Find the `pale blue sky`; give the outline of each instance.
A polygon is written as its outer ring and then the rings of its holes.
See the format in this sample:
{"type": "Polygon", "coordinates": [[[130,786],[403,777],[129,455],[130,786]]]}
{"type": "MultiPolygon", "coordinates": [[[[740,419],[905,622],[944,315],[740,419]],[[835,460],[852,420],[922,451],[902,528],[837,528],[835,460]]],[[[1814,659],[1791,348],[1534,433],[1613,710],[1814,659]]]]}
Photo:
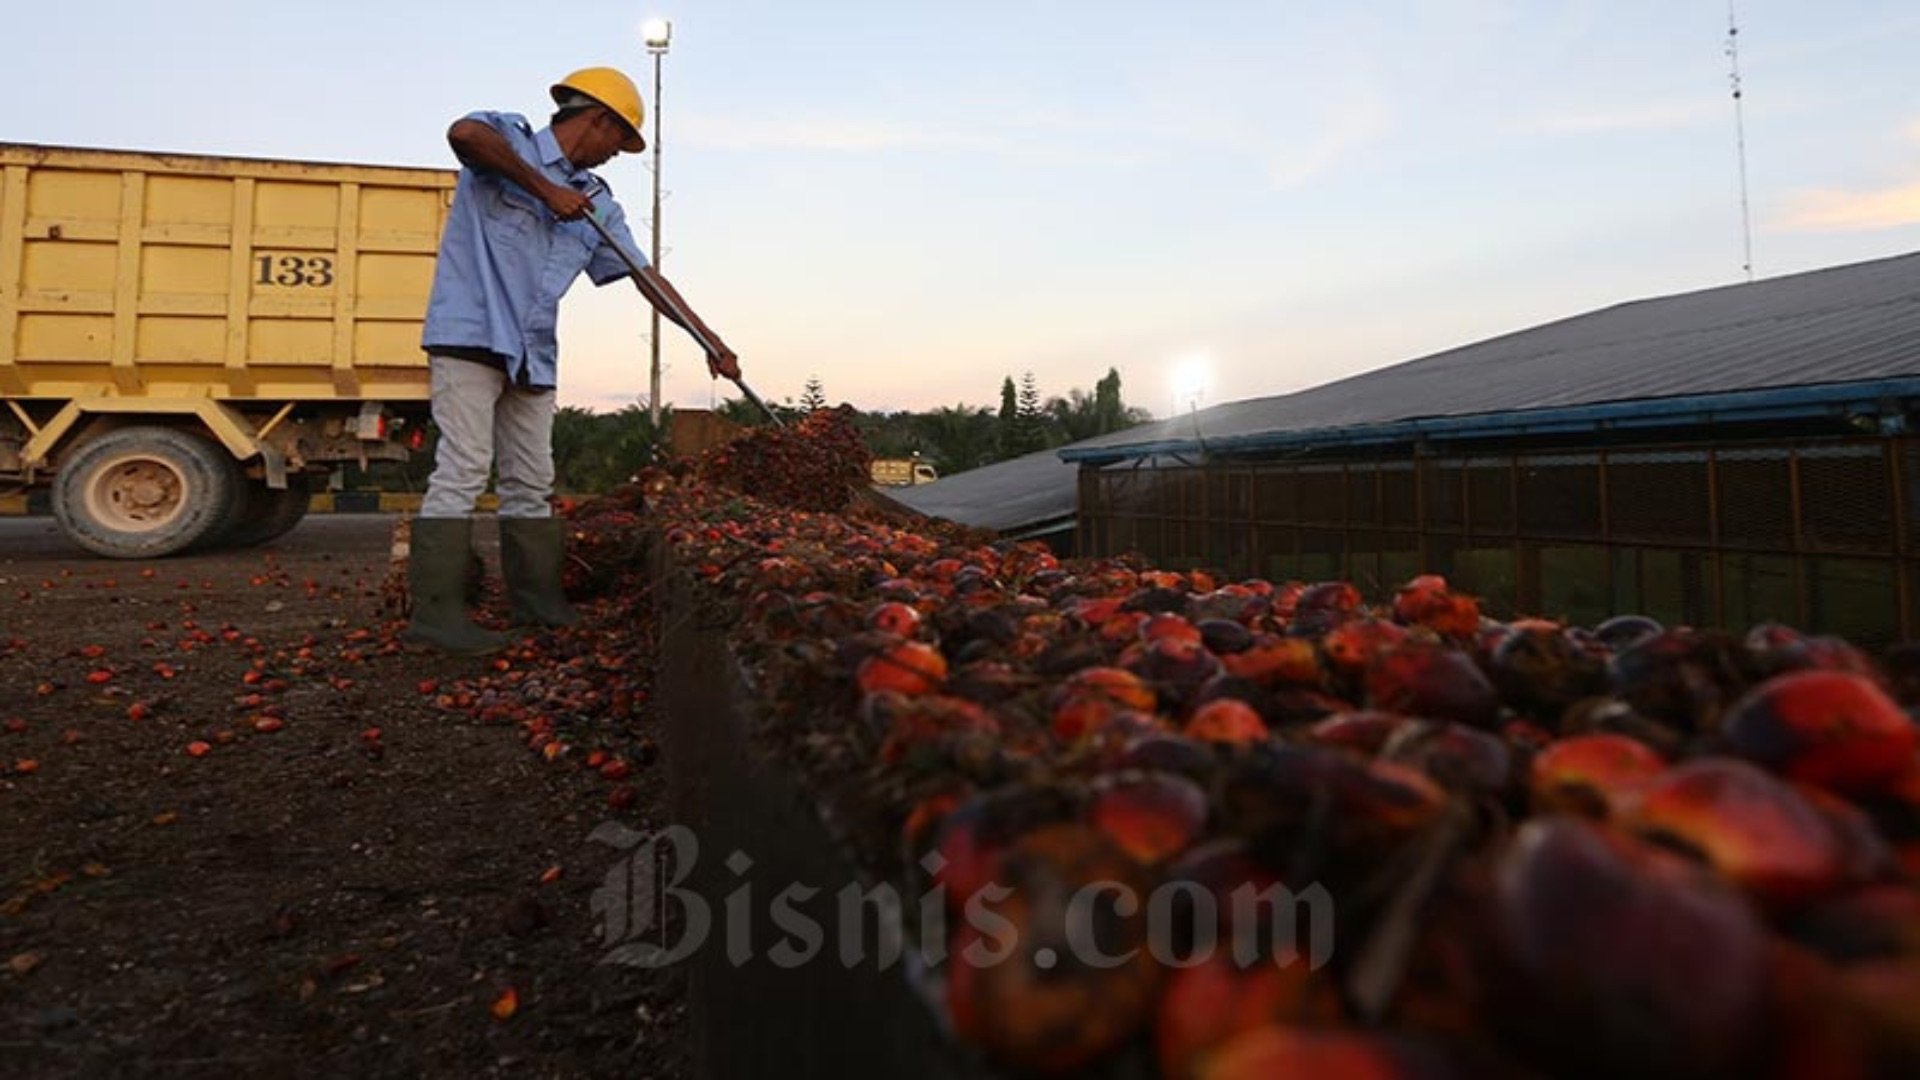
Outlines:
{"type": "MultiPolygon", "coordinates": [[[[612,62],[651,86],[636,27],[650,15],[672,16],[676,38],[666,66],[667,273],[740,352],[749,380],[765,397],[791,397],[816,373],[832,398],[871,408],[995,403],[1001,376],[1031,369],[1048,395],[1084,386],[1118,366],[1131,401],[1163,414],[1173,402],[1168,373],[1185,356],[1210,358],[1204,404],[1291,390],[1616,302],[1739,281],[1742,259],[1724,2],[1708,0],[1403,0],[1399,2],[890,4],[584,0],[564,7],[482,2],[20,2],[0,16],[10,47],[0,78],[0,140],[405,164],[449,164],[442,134],[452,117],[482,106],[545,115],[544,86],[575,66],[612,62]]],[[[1920,9],[1891,0],[1750,0],[1739,5],[1756,270],[1765,276],[1920,250],[1920,9]]],[[[645,392],[645,318],[637,293],[582,284],[567,299],[563,321],[562,399],[604,407],[645,392]]],[[[711,387],[692,345],[669,333],[667,399],[705,406],[711,387]]],[[[650,175],[635,158],[602,170],[637,219],[645,217],[650,175]]]]}

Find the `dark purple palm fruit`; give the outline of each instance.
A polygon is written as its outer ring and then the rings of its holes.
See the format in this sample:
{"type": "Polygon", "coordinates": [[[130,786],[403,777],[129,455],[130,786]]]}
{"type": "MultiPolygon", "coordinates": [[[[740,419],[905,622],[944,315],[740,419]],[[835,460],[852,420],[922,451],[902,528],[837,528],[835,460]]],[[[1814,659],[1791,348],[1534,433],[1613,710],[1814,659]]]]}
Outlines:
{"type": "Polygon", "coordinates": [[[1504,741],[1494,734],[1459,724],[1418,720],[1397,727],[1379,752],[1380,759],[1417,768],[1447,789],[1476,798],[1490,798],[1500,802],[1517,802],[1519,787],[1514,767],[1514,756],[1504,741]]]}
{"type": "Polygon", "coordinates": [[[1669,1077],[1733,1076],[1756,1067],[1766,1040],[1768,960],[1766,931],[1748,902],[1690,861],[1584,819],[1559,815],[1523,825],[1498,866],[1483,933],[1489,1017],[1507,1041],[1545,1075],[1584,1077],[1646,1076],[1669,1077]]]}
{"type": "Polygon", "coordinates": [[[1880,676],[1870,655],[1838,637],[1808,635],[1780,623],[1763,623],[1752,628],[1743,642],[1763,672],[1770,675],[1789,671],[1810,670],[1836,671],[1869,677],[1878,680],[1880,676]]]}
{"type": "Polygon", "coordinates": [[[1605,661],[1572,641],[1561,628],[1552,623],[1532,622],[1515,625],[1494,649],[1489,660],[1490,675],[1507,705],[1550,730],[1559,730],[1561,717],[1570,706],[1583,699],[1607,692],[1607,671],[1605,661]]]}
{"type": "Polygon", "coordinates": [[[1690,735],[1717,734],[1722,713],[1760,677],[1756,663],[1740,643],[1725,633],[1678,628],[1650,636],[1615,654],[1609,665],[1610,690],[1638,712],[1690,735]]]}
{"type": "Polygon", "coordinates": [[[1434,643],[1411,641],[1378,656],[1364,677],[1367,708],[1427,718],[1456,721],[1489,728],[1497,722],[1501,704],[1496,690],[1467,652],[1434,643]]]}
{"type": "Polygon", "coordinates": [[[1317,637],[1323,635],[1355,615],[1362,607],[1362,597],[1358,590],[1347,582],[1333,581],[1312,585],[1301,591],[1294,603],[1289,632],[1298,635],[1317,637]]]}
{"type": "Polygon", "coordinates": [[[1598,624],[1593,630],[1594,636],[1603,646],[1615,652],[1628,648],[1648,638],[1662,633],[1665,628],[1658,621],[1643,615],[1628,614],[1614,616],[1598,624]]]}

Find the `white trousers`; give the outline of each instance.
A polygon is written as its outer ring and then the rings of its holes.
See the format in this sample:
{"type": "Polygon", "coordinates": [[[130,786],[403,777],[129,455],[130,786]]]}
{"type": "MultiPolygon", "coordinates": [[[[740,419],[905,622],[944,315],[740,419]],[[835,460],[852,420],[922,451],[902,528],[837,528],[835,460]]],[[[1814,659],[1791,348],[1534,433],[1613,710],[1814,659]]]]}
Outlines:
{"type": "Polygon", "coordinates": [[[556,393],[551,390],[529,390],[512,385],[504,373],[485,364],[452,357],[430,355],[431,412],[439,433],[434,469],[418,516],[429,518],[469,517],[479,496],[485,490],[492,465],[498,464],[499,515],[503,518],[550,518],[549,496],[555,479],[551,435],[556,393]]]}

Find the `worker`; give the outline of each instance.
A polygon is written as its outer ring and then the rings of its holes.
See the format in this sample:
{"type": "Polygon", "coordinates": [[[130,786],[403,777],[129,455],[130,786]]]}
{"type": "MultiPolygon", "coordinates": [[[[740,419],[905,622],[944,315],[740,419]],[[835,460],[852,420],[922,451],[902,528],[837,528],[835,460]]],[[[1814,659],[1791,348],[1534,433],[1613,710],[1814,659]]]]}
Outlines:
{"type": "Polygon", "coordinates": [[[547,127],[536,130],[524,116],[480,111],[454,122],[447,137],[462,166],[441,244],[421,342],[429,357],[432,415],[439,432],[434,471],[412,532],[408,576],[413,608],[407,639],[458,654],[477,656],[506,646],[508,636],[473,624],[463,607],[475,503],[497,465],[502,566],[515,628],[566,627],[579,621],[561,591],[565,531],[549,505],[554,476],[551,434],[557,371],[556,321],[560,298],[583,271],[599,286],[633,275],[626,261],[584,217],[595,215],[641,267],[636,284],[655,309],[704,343],[710,373],[738,379],[738,358],[636,250],[620,207],[594,169],[620,153],[644,150],[644,104],[634,82],[612,67],[576,70],[550,89],[556,108],[547,127]]]}

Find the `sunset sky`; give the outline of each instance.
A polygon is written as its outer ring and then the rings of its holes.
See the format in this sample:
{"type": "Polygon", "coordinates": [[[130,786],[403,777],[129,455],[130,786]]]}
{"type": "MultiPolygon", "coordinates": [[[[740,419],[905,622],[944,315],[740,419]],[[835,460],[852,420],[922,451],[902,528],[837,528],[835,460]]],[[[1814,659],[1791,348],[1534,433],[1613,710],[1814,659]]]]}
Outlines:
{"type": "MultiPolygon", "coordinates": [[[[599,2],[558,5],[340,0],[325,4],[70,1],[8,8],[9,63],[0,69],[0,141],[449,166],[445,127],[476,107],[546,115],[545,86],[574,67],[614,63],[652,89],[638,27],[648,16],[671,16],[676,36],[665,66],[666,273],[739,352],[749,380],[765,398],[793,397],[817,374],[831,399],[870,409],[996,403],[1001,378],[1032,370],[1044,394],[1062,394],[1118,367],[1130,402],[1162,415],[1175,405],[1175,372],[1198,371],[1189,394],[1206,404],[1283,392],[1615,303],[1728,283],[1744,278],[1734,107],[1729,94],[1726,3],[1707,0],[1095,3],[599,2]]],[[[1764,277],[1920,249],[1920,8],[1890,0],[1739,2],[1755,273],[1764,277]]],[[[646,319],[637,293],[582,282],[563,307],[562,401],[605,409],[646,392],[646,319]]],[[[693,346],[670,335],[666,399],[705,407],[716,393],[693,346]]],[[[652,177],[638,158],[602,169],[640,228],[652,177]]]]}

